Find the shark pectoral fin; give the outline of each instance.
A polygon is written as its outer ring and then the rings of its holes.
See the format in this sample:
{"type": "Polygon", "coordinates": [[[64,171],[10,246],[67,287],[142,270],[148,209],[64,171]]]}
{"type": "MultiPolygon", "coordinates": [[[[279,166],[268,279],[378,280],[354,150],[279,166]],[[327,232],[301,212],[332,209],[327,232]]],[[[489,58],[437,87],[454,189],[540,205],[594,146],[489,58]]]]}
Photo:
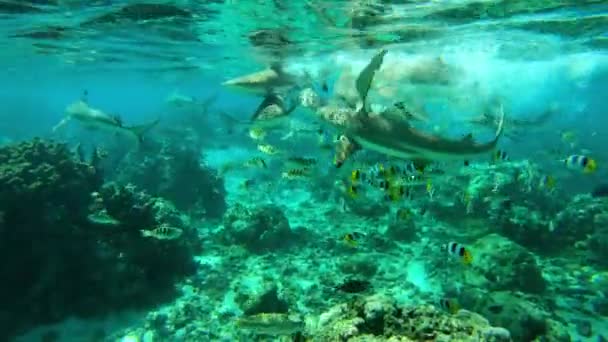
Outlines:
{"type": "Polygon", "coordinates": [[[504,107],[501,103],[500,108],[500,115],[497,129],[496,134],[496,139],[497,139],[502,135],[504,128],[505,113],[504,112],[504,107]]]}
{"type": "Polygon", "coordinates": [[[143,136],[149,131],[155,127],[160,121],[160,119],[156,119],[156,120],[146,124],[127,127],[128,130],[134,133],[134,134],[137,138],[139,143],[143,142],[143,136]]]}
{"type": "Polygon", "coordinates": [[[277,95],[272,93],[268,93],[260,104],[256,109],[253,115],[252,116],[251,121],[256,121],[264,111],[264,109],[273,104],[283,108],[283,102],[281,98],[277,95]]]}
{"type": "Polygon", "coordinates": [[[67,124],[71,119],[71,118],[72,117],[68,116],[64,118],[59,122],[59,123],[52,128],[52,132],[54,133],[61,128],[67,124]]]}

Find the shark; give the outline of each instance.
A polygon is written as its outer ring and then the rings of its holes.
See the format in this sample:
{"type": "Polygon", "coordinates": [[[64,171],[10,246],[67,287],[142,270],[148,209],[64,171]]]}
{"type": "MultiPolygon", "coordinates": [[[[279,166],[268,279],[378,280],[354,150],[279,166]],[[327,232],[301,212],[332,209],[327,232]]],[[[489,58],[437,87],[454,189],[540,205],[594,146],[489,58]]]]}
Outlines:
{"type": "Polygon", "coordinates": [[[287,73],[279,63],[275,63],[265,69],[228,80],[222,83],[222,85],[242,92],[259,95],[265,95],[293,87],[297,82],[295,76],[287,73]]]}
{"type": "Polygon", "coordinates": [[[119,117],[109,115],[98,109],[90,107],[85,101],[80,100],[67,106],[65,112],[66,116],[53,128],[53,132],[55,132],[64,126],[69,122],[73,120],[78,122],[85,128],[97,130],[102,130],[114,133],[124,134],[136,138],[138,142],[142,142],[144,135],[159,123],[159,119],[149,123],[133,126],[125,126],[119,117]]]}
{"type": "Polygon", "coordinates": [[[225,81],[222,85],[232,89],[251,94],[263,96],[263,100],[254,112],[250,119],[251,124],[259,125],[265,128],[273,128],[283,123],[285,118],[295,110],[298,104],[294,95],[302,88],[303,80],[285,71],[280,63],[274,63],[269,68],[225,81]]]}
{"type": "Polygon", "coordinates": [[[404,120],[394,120],[388,121],[383,118],[370,116],[359,118],[357,124],[351,125],[345,130],[345,134],[363,148],[375,151],[393,157],[410,160],[414,159],[425,160],[462,160],[489,153],[495,149],[503,131],[504,115],[503,111],[494,139],[481,143],[474,140],[471,133],[460,139],[450,139],[424,133],[414,128],[404,120]]]}
{"type": "Polygon", "coordinates": [[[365,104],[368,92],[375,74],[380,68],[387,51],[383,49],[372,58],[370,62],[362,71],[356,81],[356,88],[359,94],[360,102],[357,106],[357,114],[345,125],[344,134],[362,148],[374,151],[389,156],[402,159],[431,160],[435,161],[454,160],[465,160],[469,158],[490,153],[495,149],[503,131],[505,116],[501,106],[498,125],[494,138],[487,142],[476,142],[471,133],[460,139],[451,139],[425,133],[412,127],[407,120],[393,116],[386,116],[370,113],[367,109],[365,104]]]}

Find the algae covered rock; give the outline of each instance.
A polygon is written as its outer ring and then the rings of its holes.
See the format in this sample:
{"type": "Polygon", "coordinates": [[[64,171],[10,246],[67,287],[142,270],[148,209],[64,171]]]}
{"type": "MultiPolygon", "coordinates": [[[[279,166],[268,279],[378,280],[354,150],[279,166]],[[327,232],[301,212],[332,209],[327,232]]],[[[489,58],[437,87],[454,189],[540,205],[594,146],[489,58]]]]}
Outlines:
{"type": "Polygon", "coordinates": [[[247,316],[256,315],[262,313],[280,313],[284,314],[289,312],[289,304],[284,299],[280,298],[278,288],[274,286],[265,291],[260,297],[252,298],[244,304],[244,315],[247,316]]]}
{"type": "Polygon", "coordinates": [[[340,260],[338,267],[340,271],[351,277],[363,277],[368,279],[373,277],[377,273],[378,269],[378,265],[375,263],[369,261],[369,256],[365,255],[354,255],[352,257],[340,260]]]}
{"type": "Polygon", "coordinates": [[[490,234],[478,240],[471,246],[475,259],[474,266],[488,281],[487,285],[489,290],[517,290],[530,293],[542,293],[547,287],[546,281],[543,277],[540,268],[535,259],[534,255],[523,247],[498,234],[490,234]]]}
{"type": "Polygon", "coordinates": [[[550,315],[543,307],[522,295],[515,294],[508,291],[502,291],[483,294],[474,296],[474,301],[469,304],[474,310],[482,314],[493,324],[504,327],[510,331],[513,338],[517,341],[531,341],[537,338],[544,338],[549,341],[570,341],[569,335],[563,325],[553,320],[550,315]]]}
{"type": "Polygon", "coordinates": [[[250,251],[256,253],[261,253],[284,249],[292,245],[297,239],[297,234],[291,229],[288,221],[280,208],[270,205],[268,206],[256,207],[249,209],[242,205],[238,204],[228,210],[224,218],[224,230],[221,237],[224,243],[242,245],[250,251]]]}
{"type": "Polygon", "coordinates": [[[582,241],[595,232],[597,228],[603,227],[600,221],[602,213],[605,213],[608,206],[600,199],[594,198],[589,195],[577,195],[557,214],[553,223],[552,233],[553,237],[550,242],[545,248],[556,248],[561,251],[565,248],[573,246],[578,241],[582,241]]]}
{"type": "Polygon", "coordinates": [[[608,210],[594,215],[593,221],[595,229],[593,233],[588,238],[587,244],[590,256],[593,260],[602,265],[608,265],[608,210]]]}

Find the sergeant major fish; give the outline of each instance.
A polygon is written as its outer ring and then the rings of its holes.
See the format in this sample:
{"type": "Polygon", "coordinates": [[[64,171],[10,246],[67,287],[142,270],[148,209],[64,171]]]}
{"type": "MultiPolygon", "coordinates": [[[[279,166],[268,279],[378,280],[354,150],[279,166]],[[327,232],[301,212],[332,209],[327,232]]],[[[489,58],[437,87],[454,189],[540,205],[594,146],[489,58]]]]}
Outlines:
{"type": "Polygon", "coordinates": [[[266,154],[270,155],[274,155],[278,153],[279,153],[275,147],[271,145],[267,144],[260,144],[256,147],[258,147],[258,150],[266,154]]]}
{"type": "Polygon", "coordinates": [[[162,225],[152,230],[140,230],[142,237],[148,237],[160,240],[171,240],[176,239],[180,237],[183,231],[182,229],[166,225],[162,225]]]}
{"type": "Polygon", "coordinates": [[[303,169],[291,169],[287,170],[282,173],[282,178],[284,178],[290,180],[302,179],[307,178],[311,176],[310,171],[310,170],[306,168],[301,168],[303,169]]]}

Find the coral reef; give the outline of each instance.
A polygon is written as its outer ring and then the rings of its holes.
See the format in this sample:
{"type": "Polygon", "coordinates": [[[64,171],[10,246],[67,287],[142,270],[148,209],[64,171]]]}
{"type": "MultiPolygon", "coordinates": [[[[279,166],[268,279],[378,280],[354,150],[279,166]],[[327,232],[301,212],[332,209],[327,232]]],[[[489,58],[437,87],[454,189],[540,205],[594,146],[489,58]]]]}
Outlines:
{"type": "Polygon", "coordinates": [[[164,141],[158,146],[153,147],[155,153],[151,154],[150,151],[132,154],[115,179],[121,183],[131,183],[153,195],[165,198],[173,202],[179,210],[188,211],[200,217],[219,219],[225,213],[227,206],[225,200],[226,192],[223,179],[216,172],[206,165],[201,164],[200,155],[196,150],[170,141],[164,141]]]}
{"type": "Polygon", "coordinates": [[[37,230],[28,232],[34,234],[40,233],[38,225],[43,221],[47,223],[60,222],[74,224],[78,224],[80,219],[86,216],[88,210],[89,194],[100,186],[103,181],[102,176],[94,166],[73,161],[71,153],[66,145],[35,139],[34,141],[1,147],[0,149],[0,207],[4,213],[4,221],[15,224],[12,230],[17,231],[21,234],[26,233],[25,229],[32,227],[37,230]],[[33,213],[45,214],[43,216],[33,215],[33,213]]]}
{"type": "Polygon", "coordinates": [[[412,306],[398,306],[391,298],[380,295],[374,295],[369,297],[359,298],[349,303],[341,304],[333,307],[316,318],[313,324],[308,324],[307,331],[313,341],[419,341],[423,340],[448,341],[456,339],[460,341],[510,341],[509,331],[492,326],[482,317],[474,313],[463,310],[453,316],[428,305],[412,306]]]}
{"type": "Polygon", "coordinates": [[[160,198],[156,198],[139,191],[135,187],[107,184],[100,191],[107,213],[121,222],[120,226],[115,228],[121,232],[103,241],[103,249],[107,251],[115,251],[120,254],[124,261],[114,264],[116,270],[128,271],[130,286],[137,293],[131,294],[131,303],[137,303],[139,298],[144,302],[150,293],[161,293],[173,288],[175,281],[183,276],[193,274],[195,267],[193,257],[200,248],[200,244],[195,230],[189,228],[188,223],[176,209],[168,202],[160,198]],[[163,241],[141,238],[141,230],[154,228],[163,225],[180,228],[185,230],[184,234],[178,239],[173,241],[163,241]],[[141,290],[146,287],[146,291],[141,290]]]}
{"type": "MultiPolygon", "coordinates": [[[[486,319],[475,313],[463,310],[454,315],[441,311],[430,305],[397,305],[392,298],[381,295],[373,295],[368,297],[359,297],[344,303],[337,304],[317,314],[301,315],[291,313],[265,312],[254,313],[231,319],[241,339],[265,341],[264,335],[274,341],[293,341],[299,338],[303,341],[420,341],[424,340],[445,341],[511,341],[510,332],[506,329],[490,325],[486,319]]],[[[206,327],[199,318],[203,315],[210,315],[201,298],[189,297],[190,299],[183,298],[174,305],[164,310],[150,313],[142,326],[130,329],[114,337],[131,336],[142,338],[146,335],[153,336],[162,340],[170,337],[190,340],[229,339],[225,332],[206,327]]],[[[231,340],[239,340],[235,336],[231,340]]]]}
{"type": "Polygon", "coordinates": [[[593,223],[594,231],[590,234],[588,236],[586,243],[591,259],[603,266],[608,266],[608,202],[603,201],[601,211],[596,213],[593,217],[593,223]]]}
{"type": "Polygon", "coordinates": [[[92,316],[106,313],[115,309],[144,306],[157,303],[173,294],[175,280],[194,272],[195,266],[192,257],[198,247],[196,233],[187,226],[178,212],[165,202],[141,193],[131,187],[102,186],[101,174],[95,166],[78,161],[65,145],[41,140],[0,147],[0,209],[2,216],[0,235],[0,253],[4,260],[20,260],[16,262],[1,263],[0,270],[4,276],[3,289],[0,299],[3,303],[0,322],[1,340],[31,325],[55,322],[72,315],[92,316]],[[153,228],[163,224],[178,226],[184,230],[184,238],[173,241],[161,241],[143,238],[139,230],[153,228]],[[91,219],[102,212],[105,220],[91,219]]]}
{"type": "MultiPolygon", "coordinates": [[[[585,241],[601,227],[596,223],[598,216],[606,207],[601,198],[594,198],[589,195],[578,195],[566,200],[559,189],[548,188],[542,184],[542,178],[548,176],[530,162],[510,162],[486,166],[468,166],[463,173],[442,184],[440,190],[429,204],[428,211],[436,217],[446,221],[459,222],[465,220],[461,214],[465,211],[467,220],[474,218],[489,219],[496,232],[531,250],[543,255],[552,255],[574,246],[577,242],[585,241]]],[[[593,239],[595,243],[600,243],[601,239],[593,239]]],[[[597,251],[602,248],[592,248],[597,251]]]]}

